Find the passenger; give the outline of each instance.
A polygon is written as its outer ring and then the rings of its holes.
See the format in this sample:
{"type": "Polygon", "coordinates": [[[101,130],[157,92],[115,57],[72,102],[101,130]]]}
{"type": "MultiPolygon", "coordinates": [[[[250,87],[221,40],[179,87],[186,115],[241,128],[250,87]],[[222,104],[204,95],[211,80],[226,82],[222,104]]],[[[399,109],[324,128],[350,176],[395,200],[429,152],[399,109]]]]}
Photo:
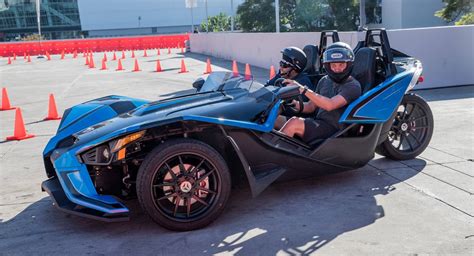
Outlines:
{"type": "MultiPolygon", "coordinates": [[[[312,83],[307,74],[303,72],[303,71],[306,66],[307,62],[307,58],[305,53],[300,49],[296,47],[288,47],[281,50],[282,58],[279,64],[279,70],[278,74],[268,81],[267,81],[266,85],[274,85],[275,81],[280,78],[284,78],[284,84],[294,81],[313,90],[316,88],[312,83]]],[[[292,116],[279,115],[275,123],[275,129],[280,129],[288,120],[292,116]]],[[[303,96],[303,100],[306,102],[310,100],[308,98],[303,96]]]]}
{"type": "Polygon", "coordinates": [[[274,85],[275,81],[280,78],[288,79],[297,81],[301,85],[314,89],[314,87],[306,73],[302,72],[306,66],[307,62],[307,58],[305,53],[300,49],[296,47],[288,47],[281,50],[282,58],[279,64],[280,65],[278,74],[268,81],[267,81],[266,85],[274,85]]]}
{"type": "MultiPolygon", "coordinates": [[[[294,85],[300,86],[300,93],[309,98],[309,102],[304,104],[303,113],[314,113],[314,118],[305,118],[293,117],[283,125],[280,131],[291,137],[298,136],[308,143],[316,139],[321,139],[329,137],[339,130],[345,127],[339,123],[340,117],[344,111],[347,105],[356,99],[361,96],[361,87],[359,82],[354,77],[350,76],[354,59],[354,53],[347,43],[338,42],[329,46],[323,54],[323,64],[327,74],[319,82],[315,91],[301,84],[297,81],[286,81],[294,85]]],[[[295,104],[295,108],[299,108],[298,104],[295,104]]]]}

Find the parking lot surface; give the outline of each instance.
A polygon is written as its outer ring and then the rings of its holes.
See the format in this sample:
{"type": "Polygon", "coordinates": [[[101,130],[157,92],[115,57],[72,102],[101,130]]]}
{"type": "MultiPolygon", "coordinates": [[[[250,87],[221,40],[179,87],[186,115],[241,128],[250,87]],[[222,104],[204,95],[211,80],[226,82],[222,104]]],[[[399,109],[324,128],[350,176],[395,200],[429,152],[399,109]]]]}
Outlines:
{"type": "MultiPolygon", "coordinates": [[[[363,168],[343,173],[310,179],[274,184],[256,198],[252,198],[248,188],[233,189],[228,207],[214,223],[203,229],[190,232],[173,232],[162,228],[150,220],[140,208],[136,200],[125,203],[131,208],[131,221],[119,223],[104,223],[63,213],[52,206],[52,201],[40,188],[41,182],[46,179],[42,159],[42,151],[48,140],[55,134],[59,121],[41,121],[47,115],[48,93],[54,93],[60,113],[71,106],[96,98],[113,94],[154,100],[192,91],[191,83],[205,71],[206,56],[174,50],[172,54],[143,56],[141,51],[136,52],[142,72],[131,72],[134,60],[129,57],[123,61],[124,71],[116,71],[116,61],[108,61],[108,70],[90,69],[84,65],[84,58],[72,59],[71,55],[61,61],[57,55],[50,61],[34,58],[30,64],[19,58],[11,65],[7,65],[5,57],[0,60],[0,85],[8,89],[11,104],[21,107],[28,132],[35,134],[36,138],[20,141],[5,141],[5,137],[13,135],[15,111],[0,111],[0,255],[95,255],[99,254],[192,255],[232,254],[241,255],[289,255],[312,254],[324,255],[449,254],[474,255],[474,162],[474,86],[416,91],[428,101],[434,116],[435,126],[433,138],[428,148],[416,159],[405,161],[394,161],[378,156],[363,168]],[[180,63],[184,57],[189,73],[178,74],[180,63]],[[158,57],[165,72],[154,72],[158,57]]],[[[231,61],[211,57],[214,71],[232,68],[231,61]]],[[[265,81],[268,77],[268,70],[251,67],[256,80],[265,81]]],[[[95,65],[99,66],[103,53],[95,53],[95,65]]],[[[238,69],[245,70],[242,62],[238,69]]]]}

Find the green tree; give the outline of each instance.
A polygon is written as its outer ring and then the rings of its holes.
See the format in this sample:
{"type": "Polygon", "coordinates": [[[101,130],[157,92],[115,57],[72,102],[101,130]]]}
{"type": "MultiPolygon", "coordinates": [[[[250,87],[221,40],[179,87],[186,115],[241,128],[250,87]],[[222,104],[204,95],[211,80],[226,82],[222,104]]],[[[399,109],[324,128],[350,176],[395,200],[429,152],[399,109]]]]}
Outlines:
{"type": "MultiPolygon", "coordinates": [[[[356,23],[359,14],[358,9],[358,0],[280,0],[280,19],[281,31],[319,31],[327,29],[350,30],[355,30],[357,27],[356,23]]],[[[275,23],[274,0],[247,0],[238,7],[237,13],[240,19],[242,29],[246,32],[271,32],[275,31],[275,23]]]]}
{"type": "MultiPolygon", "coordinates": [[[[218,15],[210,17],[207,20],[209,32],[218,32],[227,31],[231,30],[231,17],[222,12],[218,14],[218,15]]],[[[207,31],[207,26],[206,21],[205,21],[201,23],[200,28],[201,31],[207,31]]]]}
{"type": "Polygon", "coordinates": [[[474,24],[474,15],[472,11],[474,3],[472,0],[443,0],[445,7],[435,13],[435,16],[439,17],[443,19],[448,22],[453,22],[459,19],[460,20],[454,24],[461,25],[474,24]]]}
{"type": "MultiPolygon", "coordinates": [[[[241,29],[245,32],[275,32],[275,11],[274,0],[247,0],[237,7],[237,12],[240,22],[241,29]]],[[[294,26],[294,21],[295,17],[294,15],[297,0],[280,0],[280,31],[291,31],[294,26]]]]}

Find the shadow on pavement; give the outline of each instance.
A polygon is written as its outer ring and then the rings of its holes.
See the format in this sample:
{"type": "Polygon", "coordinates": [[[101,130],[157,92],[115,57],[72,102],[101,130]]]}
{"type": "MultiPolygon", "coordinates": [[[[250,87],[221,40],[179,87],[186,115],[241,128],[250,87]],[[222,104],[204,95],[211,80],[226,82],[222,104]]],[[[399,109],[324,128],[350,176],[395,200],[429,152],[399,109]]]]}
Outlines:
{"type": "Polygon", "coordinates": [[[257,251],[271,256],[279,252],[294,255],[309,254],[328,244],[337,237],[347,232],[368,226],[385,216],[383,206],[378,204],[375,197],[386,195],[396,190],[394,185],[403,182],[369,166],[355,170],[317,178],[279,183],[271,186],[258,197],[252,200],[248,188],[234,189],[225,212],[213,223],[204,229],[187,232],[174,232],[163,229],[148,218],[139,207],[137,200],[126,202],[131,211],[131,222],[105,223],[66,214],[53,207],[50,199],[46,197],[30,205],[13,218],[6,221],[0,220],[0,250],[9,254],[21,249],[21,253],[49,253],[58,254],[67,251],[79,251],[83,254],[95,253],[114,254],[151,254],[155,255],[196,254],[212,255],[218,253],[231,253],[239,255],[254,255],[257,251]]]}

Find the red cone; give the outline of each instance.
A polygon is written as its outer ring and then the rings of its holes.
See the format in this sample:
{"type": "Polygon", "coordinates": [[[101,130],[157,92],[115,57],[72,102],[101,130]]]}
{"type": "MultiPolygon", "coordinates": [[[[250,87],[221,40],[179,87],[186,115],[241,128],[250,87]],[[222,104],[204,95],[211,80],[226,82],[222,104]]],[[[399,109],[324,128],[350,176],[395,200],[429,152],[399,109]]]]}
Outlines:
{"type": "Polygon", "coordinates": [[[27,62],[31,62],[31,57],[28,53],[27,60],[27,62]]]}
{"type": "Polygon", "coordinates": [[[239,76],[238,65],[237,67],[237,63],[234,59],[232,66],[232,70],[233,74],[234,77],[239,76]]]}
{"type": "Polygon", "coordinates": [[[120,58],[125,59],[126,57],[124,51],[122,49],[122,57],[120,58]]]}
{"type": "Polygon", "coordinates": [[[94,58],[92,52],[90,55],[89,68],[95,68],[94,58]]]}
{"type": "Polygon", "coordinates": [[[141,71],[138,63],[138,61],[135,57],[134,69],[131,71],[136,72],[141,71]]]}
{"type": "Polygon", "coordinates": [[[51,57],[49,53],[50,52],[46,52],[46,56],[48,61],[52,60],[51,59],[51,57]]]}
{"type": "Polygon", "coordinates": [[[160,53],[160,48],[158,48],[157,50],[157,54],[159,57],[160,53]]]}
{"type": "Polygon", "coordinates": [[[188,72],[186,68],[186,66],[184,61],[182,58],[181,63],[181,68],[179,72],[180,73],[184,73],[188,72]]]}
{"type": "Polygon", "coordinates": [[[73,54],[73,58],[76,59],[78,55],[77,50],[75,50],[73,54]]]}
{"type": "Polygon", "coordinates": [[[131,58],[135,58],[135,54],[133,49],[132,52],[131,58]]]}
{"type": "Polygon", "coordinates": [[[162,72],[162,69],[159,58],[156,63],[156,72],[162,72]]]}
{"type": "Polygon", "coordinates": [[[207,58],[206,71],[205,70],[204,74],[208,74],[212,72],[211,64],[210,59],[211,58],[207,58]]]}
{"type": "Polygon", "coordinates": [[[58,120],[62,118],[58,115],[58,114],[54,97],[53,93],[49,94],[49,99],[48,114],[46,118],[43,120],[58,120]]]}
{"type": "Polygon", "coordinates": [[[107,56],[105,52],[104,53],[103,59],[106,61],[107,61],[107,56]]]}
{"type": "Polygon", "coordinates": [[[87,54],[85,58],[85,65],[90,66],[89,57],[88,58],[89,54],[87,54]]]}
{"type": "Polygon", "coordinates": [[[102,59],[102,65],[100,70],[107,70],[106,61],[105,59],[102,59]]]}
{"type": "Polygon", "coordinates": [[[168,46],[168,54],[171,54],[171,50],[168,46]]]}
{"type": "Polygon", "coordinates": [[[7,65],[8,63],[8,65],[12,64],[11,58],[9,56],[8,59],[7,65]]]}
{"type": "Polygon", "coordinates": [[[14,62],[17,58],[16,54],[14,52],[13,57],[14,62]]]}
{"type": "Polygon", "coordinates": [[[145,50],[144,48],[144,53],[143,57],[148,57],[147,52],[146,48],[145,50]]]}
{"type": "Polygon", "coordinates": [[[62,61],[65,57],[65,54],[64,49],[61,54],[61,59],[62,61]]]}
{"type": "Polygon", "coordinates": [[[272,65],[271,64],[270,71],[269,79],[271,79],[276,75],[274,66],[272,65]]]}
{"type": "Polygon", "coordinates": [[[15,109],[15,107],[11,107],[7,92],[6,88],[2,88],[2,103],[0,107],[0,111],[10,110],[15,109]]]}
{"type": "Polygon", "coordinates": [[[118,66],[116,70],[116,71],[120,71],[124,70],[122,66],[122,63],[120,58],[118,61],[118,66]]]}
{"type": "Polygon", "coordinates": [[[21,109],[19,108],[17,108],[15,117],[14,134],[13,136],[10,136],[5,139],[8,140],[22,140],[34,137],[36,135],[31,134],[27,134],[26,131],[22,116],[21,109]]]}
{"type": "Polygon", "coordinates": [[[251,76],[250,65],[247,63],[245,67],[245,80],[250,80],[252,75],[251,76]]]}

